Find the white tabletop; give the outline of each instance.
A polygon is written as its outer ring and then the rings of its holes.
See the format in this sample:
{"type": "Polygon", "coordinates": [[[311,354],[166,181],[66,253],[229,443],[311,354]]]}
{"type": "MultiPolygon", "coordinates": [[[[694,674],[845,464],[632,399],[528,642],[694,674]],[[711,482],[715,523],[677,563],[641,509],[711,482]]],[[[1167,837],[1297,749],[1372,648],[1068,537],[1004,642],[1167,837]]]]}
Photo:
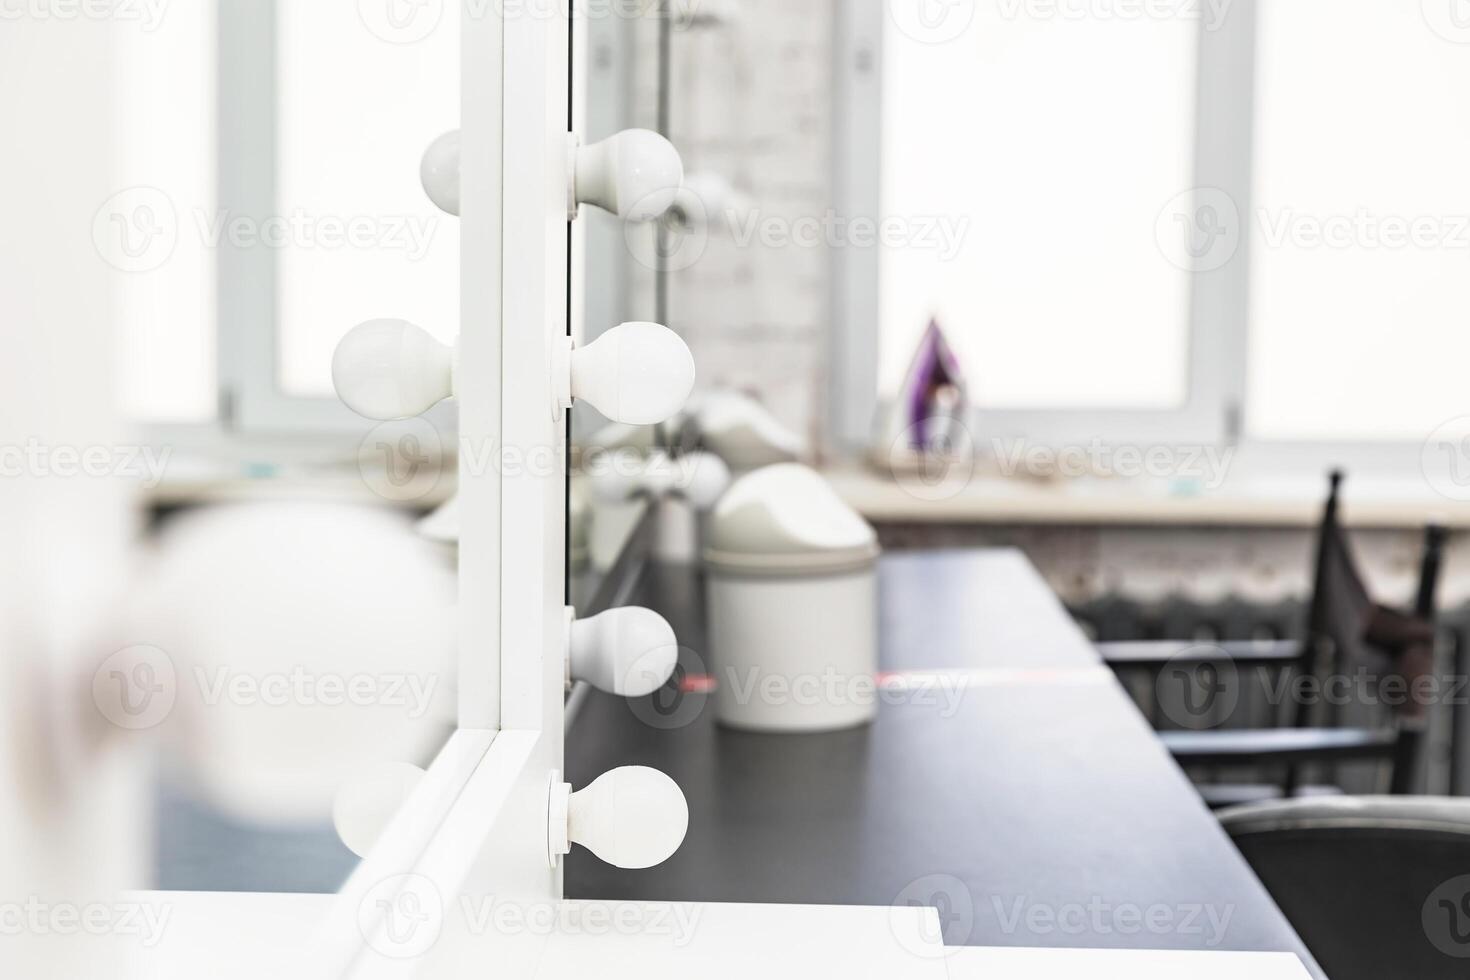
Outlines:
{"type": "MultiPolygon", "coordinates": [[[[698,976],[707,980],[743,980],[768,977],[777,963],[783,976],[834,976],[881,980],[1138,980],[1309,980],[1295,956],[1280,954],[1108,950],[945,948],[938,943],[938,920],[933,909],[766,905],[566,902],[556,920],[574,926],[518,937],[487,931],[477,935],[447,923],[435,948],[423,958],[421,973],[440,979],[484,976],[488,966],[505,961],[506,943],[534,944],[537,980],[648,980],[661,977],[698,976]],[[620,921],[651,924],[645,929],[616,929],[620,921]],[[598,928],[577,927],[578,923],[599,922],[598,928]]],[[[221,980],[299,976],[317,930],[335,896],[218,894],[153,892],[133,894],[130,899],[168,913],[162,941],[149,945],[115,936],[99,951],[97,976],[163,980],[221,980]]]]}

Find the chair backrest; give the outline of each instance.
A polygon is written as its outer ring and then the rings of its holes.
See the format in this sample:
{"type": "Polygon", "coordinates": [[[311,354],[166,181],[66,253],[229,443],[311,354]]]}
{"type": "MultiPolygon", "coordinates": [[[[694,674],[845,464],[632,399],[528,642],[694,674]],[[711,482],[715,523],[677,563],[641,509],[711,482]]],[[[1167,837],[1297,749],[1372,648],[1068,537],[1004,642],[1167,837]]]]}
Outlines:
{"type": "MultiPolygon", "coordinates": [[[[1419,582],[1411,627],[1421,630],[1423,635],[1403,645],[1398,651],[1395,666],[1410,696],[1403,701],[1397,713],[1400,729],[1393,762],[1391,790],[1394,794],[1408,794],[1414,787],[1425,729],[1428,719],[1429,706],[1419,694],[1422,681],[1435,675],[1435,648],[1436,598],[1448,530],[1436,522],[1426,527],[1419,582]]],[[[1458,766],[1458,744],[1452,746],[1450,764],[1453,772],[1458,766]]],[[[1458,713],[1465,709],[1457,704],[1448,709],[1458,713]]]]}
{"type": "Polygon", "coordinates": [[[1334,980],[1463,980],[1470,972],[1470,800],[1415,797],[1296,799],[1221,812],[1220,820],[1323,969],[1334,980]]]}
{"type": "Polygon", "coordinates": [[[1436,617],[1436,597],[1443,560],[1443,553],[1449,537],[1448,529],[1442,524],[1431,522],[1426,526],[1424,548],[1421,563],[1420,576],[1414,609],[1417,616],[1432,623],[1436,617]]]}
{"type": "MultiPolygon", "coordinates": [[[[1413,610],[1401,611],[1375,603],[1361,576],[1347,533],[1337,518],[1343,473],[1334,470],[1319,532],[1313,593],[1308,616],[1305,667],[1310,674],[1319,673],[1330,650],[1335,670],[1343,672],[1366,666],[1383,679],[1413,688],[1433,671],[1433,624],[1436,616],[1435,601],[1448,531],[1437,522],[1427,525],[1413,610]]],[[[1420,720],[1425,706],[1421,700],[1411,698],[1394,704],[1399,719],[1420,720]]],[[[1297,727],[1311,724],[1309,700],[1298,705],[1297,727]]]]}
{"type": "MultiPolygon", "coordinates": [[[[1344,531],[1339,522],[1339,501],[1344,475],[1340,469],[1329,474],[1329,492],[1318,531],[1312,593],[1307,614],[1303,668],[1308,676],[1318,676],[1330,653],[1339,666],[1359,652],[1360,630],[1354,625],[1363,622],[1371,603],[1344,531]]],[[[1295,727],[1308,727],[1312,722],[1313,705],[1307,698],[1297,703],[1295,727]]]]}
{"type": "MultiPolygon", "coordinates": [[[[1318,538],[1313,593],[1309,609],[1303,664],[1306,674],[1318,676],[1330,651],[1334,672],[1346,675],[1355,668],[1366,667],[1384,694],[1400,732],[1393,756],[1391,791],[1399,795],[1412,791],[1429,706],[1423,695],[1435,668],[1434,620],[1437,590],[1448,533],[1443,526],[1433,522],[1426,527],[1417,593],[1412,611],[1404,612],[1374,603],[1358,569],[1349,538],[1339,519],[1339,496],[1344,477],[1341,471],[1333,471],[1318,538]]],[[[1304,728],[1312,724],[1313,699],[1301,698],[1296,707],[1295,726],[1304,728]]],[[[1286,773],[1288,793],[1296,787],[1300,773],[1295,766],[1286,773]]],[[[1334,704],[1328,724],[1339,725],[1342,708],[1334,704]]]]}

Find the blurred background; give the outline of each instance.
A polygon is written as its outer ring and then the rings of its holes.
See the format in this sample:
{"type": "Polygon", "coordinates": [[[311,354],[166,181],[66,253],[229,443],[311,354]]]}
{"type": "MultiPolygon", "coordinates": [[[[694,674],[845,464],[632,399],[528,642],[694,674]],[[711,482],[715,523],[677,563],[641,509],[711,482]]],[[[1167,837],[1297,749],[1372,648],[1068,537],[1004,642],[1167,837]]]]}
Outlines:
{"type": "MultiPolygon", "coordinates": [[[[624,319],[665,322],[688,342],[700,370],[694,402],[674,424],[634,431],[577,408],[568,560],[579,609],[613,605],[659,489],[592,465],[606,450],[717,457],[719,470],[686,505],[707,510],[730,475],[789,460],[811,465],[891,550],[1009,544],[1025,550],[1093,639],[1279,640],[1301,634],[1328,471],[1343,470],[1342,513],[1375,596],[1401,604],[1413,599],[1425,524],[1470,525],[1470,189],[1470,14],[1455,0],[658,0],[587,3],[576,16],[574,127],[592,141],[633,126],[664,132],[684,154],[685,190],[659,223],[630,227],[588,208],[574,225],[573,330],[584,343],[624,319]]],[[[4,154],[2,424],[8,584],[1,601],[12,672],[47,690],[177,672],[166,743],[125,878],[163,889],[333,890],[356,861],[332,831],[326,779],[387,755],[424,765],[453,724],[448,613],[454,602],[456,443],[451,409],[405,424],[366,423],[333,396],[331,352],[353,324],[381,316],[408,318],[447,343],[458,333],[458,226],[419,186],[423,149],[459,122],[459,5],[445,0],[315,3],[159,0],[69,19],[34,10],[0,27],[0,119],[26,152],[4,154]],[[395,677],[403,697],[327,695],[320,678],[395,677]],[[39,637],[55,656],[41,677],[24,649],[39,637]]],[[[1470,734],[1449,699],[1435,709],[1415,779],[1418,791],[1462,795],[1470,788],[1470,734]]],[[[1466,543],[1452,535],[1441,580],[1437,670],[1463,678],[1470,639],[1466,543]]],[[[65,722],[14,713],[27,767],[76,773],[106,764],[115,730],[152,729],[133,715],[67,738],[69,757],[37,768],[34,747],[65,722]]],[[[1178,715],[1150,676],[1130,679],[1139,702],[1163,728],[1178,715]]],[[[1381,763],[1356,763],[1338,777],[1356,792],[1384,782],[1381,763]]],[[[1261,701],[1228,724],[1259,724],[1281,706],[1261,701]]],[[[665,542],[657,560],[692,563],[698,552],[665,542]]],[[[33,773],[42,801],[74,792],[33,773]]]]}

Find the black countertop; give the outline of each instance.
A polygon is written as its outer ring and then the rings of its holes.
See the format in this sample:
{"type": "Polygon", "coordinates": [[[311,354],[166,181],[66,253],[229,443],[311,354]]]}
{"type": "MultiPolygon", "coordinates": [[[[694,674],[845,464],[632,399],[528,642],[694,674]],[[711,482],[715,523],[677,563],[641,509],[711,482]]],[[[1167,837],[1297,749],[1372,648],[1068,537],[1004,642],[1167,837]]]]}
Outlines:
{"type": "MultiPolygon", "coordinates": [[[[636,764],[660,768],[681,784],[692,814],[686,842],[669,862],[647,871],[619,871],[577,848],[567,861],[566,884],[569,898],[866,905],[923,904],[939,907],[948,943],[958,945],[1290,951],[1310,961],[1293,930],[1096,653],[1025,558],[1012,550],[889,554],[880,563],[880,659],[884,671],[965,671],[969,681],[959,696],[885,700],[871,727],[816,735],[753,734],[719,727],[708,695],[672,691],[633,702],[590,691],[568,734],[567,763],[572,784],[580,787],[611,767],[636,764]]],[[[649,565],[633,600],[665,614],[681,636],[683,671],[706,673],[702,584],[693,568],[649,565]]]]}

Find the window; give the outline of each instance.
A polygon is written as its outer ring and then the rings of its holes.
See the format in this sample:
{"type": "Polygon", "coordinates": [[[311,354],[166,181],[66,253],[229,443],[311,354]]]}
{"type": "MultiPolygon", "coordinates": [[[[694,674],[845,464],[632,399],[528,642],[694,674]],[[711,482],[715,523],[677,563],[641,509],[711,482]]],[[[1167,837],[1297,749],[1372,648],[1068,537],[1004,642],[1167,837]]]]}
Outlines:
{"type": "Polygon", "coordinates": [[[1470,354],[1470,101],[1470,17],[1457,16],[1459,0],[1258,0],[1252,3],[892,5],[875,1],[848,13],[843,143],[839,148],[839,186],[857,200],[851,210],[914,222],[949,214],[963,230],[954,248],[881,247],[875,276],[859,248],[838,249],[837,344],[877,354],[876,384],[846,361],[835,387],[834,431],[851,440],[871,431],[872,415],[895,396],[918,336],[932,316],[943,326],[967,373],[985,433],[1063,444],[1079,438],[1115,442],[1244,439],[1257,450],[1313,470],[1332,462],[1401,463],[1433,432],[1470,414],[1458,377],[1470,354]],[[865,83],[866,32],[884,41],[876,85],[865,83]],[[882,171],[865,183],[849,163],[876,149],[882,171]],[[881,106],[881,131],[851,121],[881,106]],[[876,404],[850,393],[876,389],[876,404]]]}
{"type": "Polygon", "coordinates": [[[1251,228],[1251,317],[1248,350],[1248,424],[1251,435],[1269,439],[1422,440],[1444,422],[1467,413],[1463,376],[1470,359],[1470,109],[1470,60],[1466,49],[1436,31],[1420,0],[1278,0],[1261,4],[1258,23],[1255,173],[1251,228]]]}
{"type": "Polygon", "coordinates": [[[881,252],[880,387],[886,397],[895,394],[917,341],[932,316],[945,330],[970,380],[972,400],[985,409],[1178,409],[1186,399],[1188,378],[1189,270],[1164,259],[1156,239],[1156,222],[1167,199],[1192,187],[1197,26],[1188,20],[1123,20],[1032,16],[1014,4],[980,4],[973,25],[958,38],[937,45],[913,38],[889,18],[884,52],[884,125],[881,216],[893,229],[881,252]]]}
{"type": "Polygon", "coordinates": [[[174,10],[150,29],[119,31],[117,194],[100,209],[93,232],[100,250],[120,270],[121,382],[127,414],[146,423],[210,423],[217,419],[221,390],[230,394],[235,426],[272,431],[360,429],[363,422],[336,402],[329,375],[336,342],[357,323],[382,316],[409,319],[446,341],[459,329],[458,220],[435,209],[419,187],[419,159],[434,138],[459,125],[459,30],[457,5],[449,4],[432,20],[426,7],[408,21],[377,22],[364,5],[203,0],[174,10]],[[230,38],[221,62],[219,36],[230,38]]]}
{"type": "Polygon", "coordinates": [[[334,398],[329,366],[337,342],[357,323],[386,316],[410,320],[447,343],[458,334],[458,219],[435,209],[418,184],[421,155],[436,137],[459,126],[459,36],[456,4],[447,4],[437,27],[399,39],[382,37],[363,22],[355,4],[285,2],[278,5],[277,214],[291,222],[277,265],[278,388],[291,397],[334,398]]]}

